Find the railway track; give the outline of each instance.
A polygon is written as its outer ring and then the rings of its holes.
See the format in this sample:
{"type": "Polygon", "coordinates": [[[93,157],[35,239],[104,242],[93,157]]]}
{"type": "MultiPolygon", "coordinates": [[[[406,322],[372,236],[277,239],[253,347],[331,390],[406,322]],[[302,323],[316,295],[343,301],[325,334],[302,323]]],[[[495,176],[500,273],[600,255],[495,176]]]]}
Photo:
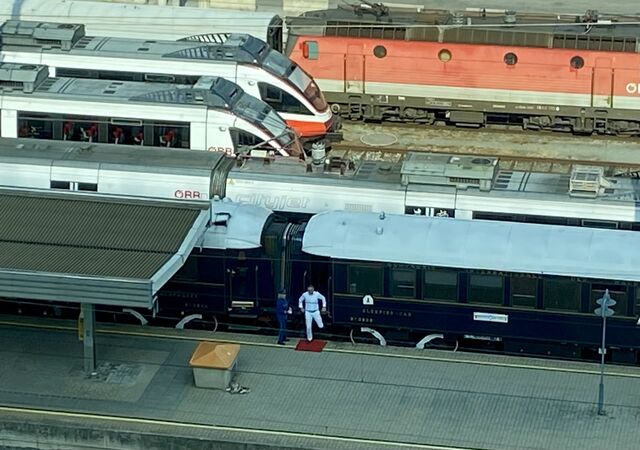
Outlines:
{"type": "Polygon", "coordinates": [[[630,138],[584,137],[527,132],[513,133],[502,130],[476,130],[472,131],[460,129],[381,124],[345,123],[344,128],[345,139],[332,147],[332,155],[339,155],[352,160],[368,159],[398,162],[407,151],[468,155],[499,158],[501,168],[505,170],[530,170],[554,173],[569,173],[574,165],[604,166],[608,176],[632,176],[637,177],[640,172],[640,142],[630,138]]]}

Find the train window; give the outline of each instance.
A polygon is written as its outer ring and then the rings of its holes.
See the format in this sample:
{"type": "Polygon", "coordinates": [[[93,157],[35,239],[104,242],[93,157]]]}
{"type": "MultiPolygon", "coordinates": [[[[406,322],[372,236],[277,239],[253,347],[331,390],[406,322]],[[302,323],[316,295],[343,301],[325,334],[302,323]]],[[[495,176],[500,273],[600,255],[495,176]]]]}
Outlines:
{"type": "Polygon", "coordinates": [[[423,298],[428,300],[449,301],[456,302],[458,299],[458,275],[456,271],[443,269],[444,270],[425,270],[424,275],[424,285],[423,298]]]}
{"type": "Polygon", "coordinates": [[[98,74],[97,72],[84,69],[80,69],[66,68],[60,67],[56,69],[56,73],[57,77],[85,78],[98,78],[98,74]]]}
{"type": "Polygon", "coordinates": [[[55,116],[18,112],[18,137],[34,138],[39,139],[54,139],[54,135],[53,131],[56,126],[60,125],[60,120],[59,116],[55,116]]]}
{"type": "Polygon", "coordinates": [[[318,59],[319,52],[318,43],[315,41],[304,41],[302,44],[303,57],[307,59],[314,60],[318,59]]]}
{"type": "Polygon", "coordinates": [[[349,294],[370,295],[374,296],[378,295],[382,295],[383,291],[384,272],[382,267],[369,265],[363,265],[351,264],[348,268],[348,278],[349,294]]]}
{"type": "Polygon", "coordinates": [[[391,268],[391,290],[390,294],[394,297],[415,298],[416,294],[416,273],[415,269],[391,268]]]}
{"type": "Polygon", "coordinates": [[[301,114],[312,115],[312,112],[293,96],[287,92],[275,86],[262,82],[258,83],[261,99],[272,107],[278,112],[296,113],[301,114]]]}
{"type": "Polygon", "coordinates": [[[373,54],[378,58],[383,58],[387,55],[387,51],[386,47],[382,46],[383,45],[379,45],[374,47],[373,54]]]}
{"type": "Polygon", "coordinates": [[[452,55],[450,51],[446,49],[443,49],[439,51],[438,56],[439,60],[443,62],[447,62],[451,60],[452,59],[452,55]]]}
{"type": "Polygon", "coordinates": [[[264,141],[257,136],[240,129],[234,128],[230,128],[231,137],[235,148],[237,149],[240,147],[249,147],[260,146],[264,141]]]}
{"type": "Polygon", "coordinates": [[[78,183],[77,188],[78,191],[86,191],[97,192],[98,190],[98,185],[95,183],[78,183]]]}
{"type": "Polygon", "coordinates": [[[580,284],[575,281],[563,279],[552,279],[548,278],[543,281],[543,303],[545,309],[576,312],[579,311],[580,295],[580,284]]]}
{"type": "Polygon", "coordinates": [[[504,54],[504,61],[506,65],[512,66],[518,63],[518,58],[516,54],[511,52],[504,54]]]}
{"type": "MultiPolygon", "coordinates": [[[[172,122],[164,122],[152,123],[152,135],[150,139],[145,139],[145,144],[153,146],[179,148],[190,148],[190,129],[188,123],[172,122]]],[[[124,142],[128,143],[131,138],[131,134],[124,130],[125,134],[124,142]]],[[[110,136],[112,143],[116,136],[110,136]]]]}
{"type": "Polygon", "coordinates": [[[575,56],[571,58],[570,62],[570,66],[575,69],[580,69],[585,66],[584,65],[584,59],[579,56],[575,56]]]}
{"type": "Polygon", "coordinates": [[[176,78],[174,75],[160,74],[144,74],[144,81],[150,82],[167,83],[174,83],[176,82],[176,78]]]}
{"type": "Polygon", "coordinates": [[[499,305],[503,304],[503,278],[499,275],[477,274],[471,274],[469,278],[469,285],[468,298],[470,303],[476,303],[495,304],[499,305]]]}
{"type": "Polygon", "coordinates": [[[57,181],[51,180],[50,183],[50,188],[53,189],[60,189],[69,190],[70,188],[70,182],[61,181],[57,181]]]}
{"type": "Polygon", "coordinates": [[[199,264],[200,258],[194,256],[190,256],[185,262],[181,268],[174,276],[174,280],[179,281],[199,281],[199,264]]]}
{"type": "Polygon", "coordinates": [[[614,311],[616,316],[628,316],[627,308],[628,302],[628,296],[626,286],[611,284],[594,284],[591,285],[591,291],[590,308],[589,312],[592,312],[600,306],[595,302],[599,299],[603,297],[606,289],[609,289],[609,294],[612,299],[616,301],[616,305],[611,307],[614,311]]]}
{"type": "Polygon", "coordinates": [[[512,306],[516,307],[535,308],[536,306],[537,292],[538,279],[533,277],[512,276],[510,280],[511,292],[511,302],[512,306]]]}
{"type": "Polygon", "coordinates": [[[618,227],[618,223],[616,222],[611,221],[591,220],[582,220],[580,224],[584,227],[598,228],[609,229],[617,229],[618,227]]]}

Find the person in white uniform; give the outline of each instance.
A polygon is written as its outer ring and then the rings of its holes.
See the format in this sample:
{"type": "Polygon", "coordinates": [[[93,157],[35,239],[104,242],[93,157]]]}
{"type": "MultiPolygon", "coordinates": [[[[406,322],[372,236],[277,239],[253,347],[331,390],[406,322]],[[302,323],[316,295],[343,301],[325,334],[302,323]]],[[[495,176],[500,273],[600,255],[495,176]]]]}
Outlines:
{"type": "Polygon", "coordinates": [[[326,312],[326,299],[323,295],[316,291],[314,291],[314,286],[309,284],[307,291],[302,294],[299,299],[299,309],[304,312],[305,318],[307,340],[310,342],[313,338],[312,329],[313,321],[315,321],[319,328],[323,329],[323,324],[319,306],[319,302],[322,301],[322,312],[326,312]]]}

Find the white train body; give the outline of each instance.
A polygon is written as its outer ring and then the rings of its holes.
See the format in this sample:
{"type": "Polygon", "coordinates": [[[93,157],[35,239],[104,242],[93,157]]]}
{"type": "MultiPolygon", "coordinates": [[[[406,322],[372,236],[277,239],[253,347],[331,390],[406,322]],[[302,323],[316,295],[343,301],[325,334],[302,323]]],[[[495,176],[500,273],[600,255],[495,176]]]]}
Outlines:
{"type": "Polygon", "coordinates": [[[67,0],[3,0],[0,4],[0,20],[23,20],[43,22],[54,21],[65,23],[85,23],[88,34],[145,39],[168,39],[175,40],[194,35],[216,33],[247,33],[266,41],[274,48],[282,48],[282,19],[276,14],[265,12],[255,12],[205,8],[179,7],[67,0]]]}
{"type": "Polygon", "coordinates": [[[235,34],[220,37],[220,42],[205,44],[197,42],[182,42],[85,36],[83,25],[69,25],[61,29],[59,23],[45,23],[10,21],[2,25],[0,34],[2,38],[1,55],[3,63],[40,64],[48,66],[50,77],[63,76],[134,81],[149,81],[190,84],[202,76],[215,76],[224,78],[237,84],[247,93],[270,104],[304,140],[314,141],[335,137],[339,124],[314,81],[287,57],[273,50],[263,41],[249,35],[235,34]]]}
{"type": "Polygon", "coordinates": [[[89,186],[97,193],[181,199],[227,198],[236,202],[254,204],[283,213],[310,215],[325,211],[338,210],[436,216],[445,215],[468,219],[487,219],[639,230],[640,226],[638,199],[640,180],[618,178],[605,189],[594,191],[590,198],[583,192],[570,191],[570,176],[554,173],[500,170],[498,160],[480,158],[480,172],[472,167],[478,158],[442,155],[410,154],[397,163],[360,161],[341,170],[309,171],[305,163],[295,158],[279,158],[266,164],[260,159],[239,160],[209,153],[137,147],[27,140],[0,140],[0,186],[28,188],[84,190],[87,173],[96,185],[89,186]],[[431,176],[414,175],[431,171],[431,176]]]}
{"type": "Polygon", "coordinates": [[[224,194],[225,177],[220,178],[219,174],[226,173],[235,160],[222,152],[199,152],[187,150],[128,146],[124,145],[112,146],[103,144],[62,142],[28,139],[0,139],[0,186],[27,189],[52,189],[90,192],[110,195],[209,201],[214,195],[214,191],[224,194]]]}
{"type": "Polygon", "coordinates": [[[193,86],[67,78],[46,78],[47,68],[43,66],[27,66],[5,63],[0,65],[0,100],[1,122],[0,133],[2,137],[29,137],[63,140],[82,140],[110,143],[181,147],[196,150],[220,151],[232,154],[238,152],[242,145],[259,146],[281,155],[300,154],[302,149],[297,136],[270,106],[245,93],[237,85],[221,78],[203,77],[193,86]]]}

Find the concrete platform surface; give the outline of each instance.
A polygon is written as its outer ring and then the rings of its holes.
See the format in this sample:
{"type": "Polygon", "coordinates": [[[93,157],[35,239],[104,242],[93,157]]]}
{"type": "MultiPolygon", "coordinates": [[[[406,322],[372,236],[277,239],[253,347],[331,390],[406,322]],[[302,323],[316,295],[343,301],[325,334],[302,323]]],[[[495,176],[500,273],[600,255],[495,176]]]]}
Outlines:
{"type": "MultiPolygon", "coordinates": [[[[421,359],[422,351],[402,348],[394,358],[389,347],[383,351],[343,351],[350,346],[342,344],[319,353],[296,352],[292,346],[264,345],[270,339],[239,336],[244,341],[239,356],[237,381],[252,390],[246,395],[233,395],[220,390],[196,389],[188,362],[198,340],[183,335],[173,339],[168,331],[163,339],[156,329],[133,327],[123,331],[97,334],[98,371],[92,378],[82,374],[82,347],[74,331],[0,326],[0,405],[90,414],[111,416],[226,427],[242,432],[263,430],[278,448],[430,448],[425,445],[480,449],[636,449],[640,440],[637,424],[640,416],[640,370],[633,368],[609,368],[617,374],[606,378],[606,417],[595,414],[598,380],[596,365],[558,362],[530,363],[528,359],[508,358],[467,357],[421,359]],[[332,442],[306,439],[315,435],[330,438],[332,442]],[[145,332],[154,333],[155,337],[142,337],[145,332]]],[[[253,433],[251,439],[263,442],[265,437],[253,433]]],[[[219,333],[209,335],[210,339],[230,337],[219,333]]],[[[3,444],[3,433],[0,427],[0,448],[3,444]]]]}

